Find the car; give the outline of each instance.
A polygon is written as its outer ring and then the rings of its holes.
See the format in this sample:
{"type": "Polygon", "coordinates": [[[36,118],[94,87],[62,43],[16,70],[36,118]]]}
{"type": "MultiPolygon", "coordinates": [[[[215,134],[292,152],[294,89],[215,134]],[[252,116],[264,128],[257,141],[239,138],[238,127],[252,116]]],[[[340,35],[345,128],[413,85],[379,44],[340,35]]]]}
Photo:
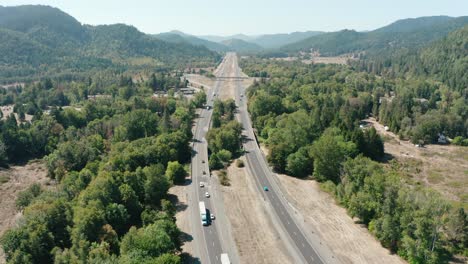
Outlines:
{"type": "Polygon", "coordinates": [[[205,160],[202,160],[202,163],[205,163],[205,160]]]}
{"type": "Polygon", "coordinates": [[[201,181],[199,185],[201,188],[204,187],[204,183],[202,182],[201,181]]]}
{"type": "Polygon", "coordinates": [[[211,214],[210,217],[211,220],[215,220],[215,215],[213,214],[211,214]]]}
{"type": "Polygon", "coordinates": [[[206,171],[203,171],[203,175],[206,175],[206,171]]]}
{"type": "Polygon", "coordinates": [[[269,191],[268,187],[266,186],[264,186],[263,189],[265,191],[269,191]]]}
{"type": "Polygon", "coordinates": [[[205,197],[208,198],[210,197],[210,194],[207,192],[205,192],[205,197]]]}

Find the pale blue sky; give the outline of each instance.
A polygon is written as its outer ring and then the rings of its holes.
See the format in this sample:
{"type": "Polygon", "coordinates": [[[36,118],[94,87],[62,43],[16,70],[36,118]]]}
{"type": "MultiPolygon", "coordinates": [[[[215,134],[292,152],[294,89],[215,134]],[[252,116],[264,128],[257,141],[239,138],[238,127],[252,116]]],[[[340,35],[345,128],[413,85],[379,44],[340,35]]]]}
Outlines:
{"type": "Polygon", "coordinates": [[[371,30],[388,24],[396,20],[404,18],[437,15],[461,16],[468,15],[468,0],[387,0],[383,1],[375,0],[235,0],[228,1],[218,0],[106,0],[0,0],[0,5],[42,4],[57,7],[73,16],[83,23],[96,25],[101,24],[124,23],[133,25],[142,31],[148,33],[155,33],[169,31],[175,29],[196,35],[207,34],[227,35],[239,33],[251,34],[282,33],[310,30],[333,31],[342,29],[371,30]]]}

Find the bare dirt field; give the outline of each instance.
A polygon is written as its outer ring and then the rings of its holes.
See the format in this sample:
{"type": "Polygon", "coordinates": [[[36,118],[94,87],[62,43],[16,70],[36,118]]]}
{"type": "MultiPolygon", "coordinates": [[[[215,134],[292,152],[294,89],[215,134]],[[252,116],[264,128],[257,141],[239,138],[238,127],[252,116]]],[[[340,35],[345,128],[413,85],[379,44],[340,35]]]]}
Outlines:
{"type": "Polygon", "coordinates": [[[280,182],[286,192],[285,194],[289,202],[303,215],[305,222],[305,228],[310,227],[309,232],[317,232],[319,236],[330,249],[338,260],[343,263],[378,263],[382,264],[387,263],[406,263],[396,255],[391,255],[389,251],[381,246],[381,245],[368,231],[365,227],[359,225],[347,214],[346,210],[335,203],[334,198],[321,190],[317,182],[312,180],[303,180],[284,175],[277,175],[280,182]]]}
{"type": "Polygon", "coordinates": [[[408,141],[400,140],[397,135],[389,131],[385,131],[384,126],[376,121],[374,118],[363,120],[375,127],[378,132],[384,138],[385,152],[389,154],[401,164],[402,170],[406,175],[412,184],[423,184],[432,188],[438,191],[445,197],[450,200],[468,207],[468,148],[466,147],[447,145],[428,145],[422,148],[418,148],[408,141]]]}
{"type": "MultiPolygon", "coordinates": [[[[40,183],[43,185],[49,184],[49,179],[46,177],[47,171],[44,165],[41,161],[33,161],[23,166],[13,166],[8,169],[4,169],[0,170],[0,178],[9,180],[0,184],[0,236],[2,236],[5,231],[14,226],[16,222],[21,216],[21,212],[17,211],[14,203],[19,192],[24,190],[33,183],[40,183]]],[[[3,252],[0,246],[0,263],[5,263],[3,252]]]]}
{"type": "Polygon", "coordinates": [[[214,83],[214,79],[209,78],[205,76],[197,74],[185,74],[184,77],[189,81],[191,86],[199,88],[202,86],[205,88],[209,88],[213,87],[214,83]]]}
{"type": "Polygon", "coordinates": [[[239,168],[233,164],[227,170],[231,186],[227,187],[222,187],[223,197],[225,203],[227,216],[231,225],[232,232],[238,250],[241,263],[263,263],[267,264],[274,263],[293,263],[292,259],[288,254],[286,247],[280,239],[270,220],[266,207],[261,196],[254,188],[255,184],[252,179],[248,174],[245,168],[239,168]]]}

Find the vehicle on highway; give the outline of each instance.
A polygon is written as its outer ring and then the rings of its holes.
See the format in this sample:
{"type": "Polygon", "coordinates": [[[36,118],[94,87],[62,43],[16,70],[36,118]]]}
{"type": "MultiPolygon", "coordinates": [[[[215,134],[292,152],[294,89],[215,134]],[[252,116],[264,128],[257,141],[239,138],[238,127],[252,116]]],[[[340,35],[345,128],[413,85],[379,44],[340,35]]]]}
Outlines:
{"type": "Polygon", "coordinates": [[[210,197],[210,194],[207,192],[205,192],[205,197],[208,198],[210,197]]]}
{"type": "Polygon", "coordinates": [[[202,182],[200,182],[199,186],[202,187],[204,187],[204,183],[202,182]]]}
{"type": "Polygon", "coordinates": [[[203,175],[206,175],[206,171],[203,171],[203,175]]]}
{"type": "Polygon", "coordinates": [[[203,226],[207,226],[208,224],[207,212],[206,209],[205,204],[202,200],[201,202],[200,200],[199,205],[201,220],[201,222],[203,226]]]}
{"type": "Polygon", "coordinates": [[[202,160],[202,163],[205,163],[205,160],[202,160]]]}
{"type": "Polygon", "coordinates": [[[210,217],[211,220],[215,220],[215,215],[213,214],[211,214],[210,217]]]}
{"type": "Polygon", "coordinates": [[[227,253],[223,253],[222,255],[221,253],[221,263],[224,264],[228,264],[232,263],[230,261],[227,253]]]}
{"type": "Polygon", "coordinates": [[[266,186],[264,186],[263,189],[265,191],[269,191],[269,188],[266,186]]]}

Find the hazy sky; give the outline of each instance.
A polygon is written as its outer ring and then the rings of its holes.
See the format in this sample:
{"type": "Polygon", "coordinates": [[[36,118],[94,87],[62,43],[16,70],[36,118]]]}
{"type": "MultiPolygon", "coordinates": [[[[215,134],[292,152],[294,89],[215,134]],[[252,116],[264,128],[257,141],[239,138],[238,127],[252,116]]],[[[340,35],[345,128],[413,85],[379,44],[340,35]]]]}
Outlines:
{"type": "Polygon", "coordinates": [[[333,31],[342,29],[371,30],[388,24],[396,20],[403,18],[437,15],[459,16],[468,15],[468,0],[356,0],[234,0],[228,1],[220,0],[84,0],[0,0],[0,5],[42,4],[57,7],[73,16],[82,23],[95,25],[101,24],[124,23],[134,25],[140,30],[147,33],[155,33],[169,31],[175,29],[196,35],[207,34],[228,35],[238,33],[252,34],[281,33],[310,30],[333,31]]]}

